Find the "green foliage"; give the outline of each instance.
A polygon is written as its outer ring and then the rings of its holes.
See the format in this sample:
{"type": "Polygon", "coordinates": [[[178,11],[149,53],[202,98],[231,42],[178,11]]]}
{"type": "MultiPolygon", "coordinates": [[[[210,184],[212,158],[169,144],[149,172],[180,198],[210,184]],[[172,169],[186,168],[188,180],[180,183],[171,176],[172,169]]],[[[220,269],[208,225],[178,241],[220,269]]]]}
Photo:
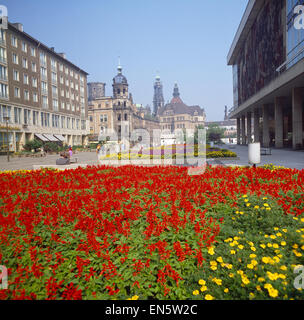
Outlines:
{"type": "Polygon", "coordinates": [[[28,141],[23,147],[25,150],[30,152],[31,150],[35,150],[36,153],[40,147],[41,148],[43,144],[40,140],[34,139],[35,140],[28,141]]]}

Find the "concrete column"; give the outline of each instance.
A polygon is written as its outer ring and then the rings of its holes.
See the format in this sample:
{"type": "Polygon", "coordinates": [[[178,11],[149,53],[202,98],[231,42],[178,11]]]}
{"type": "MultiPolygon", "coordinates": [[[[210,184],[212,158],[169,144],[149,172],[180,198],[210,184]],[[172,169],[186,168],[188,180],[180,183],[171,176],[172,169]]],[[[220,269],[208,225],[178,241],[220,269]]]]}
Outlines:
{"type": "Polygon", "coordinates": [[[283,148],[284,145],[283,140],[283,107],[286,101],[284,97],[277,97],[275,100],[275,147],[278,148],[283,148]]]}
{"type": "Polygon", "coordinates": [[[241,135],[242,145],[246,145],[246,119],[245,115],[241,117],[241,135]]]}
{"type": "Polygon", "coordinates": [[[292,115],[293,137],[293,149],[295,150],[299,149],[303,147],[303,98],[304,88],[293,88],[292,93],[292,115]]]}
{"type": "Polygon", "coordinates": [[[268,105],[263,105],[263,140],[263,146],[267,148],[268,147],[270,146],[270,142],[269,125],[269,109],[268,105]]]}
{"type": "Polygon", "coordinates": [[[247,114],[247,144],[251,143],[252,141],[252,114],[253,113],[249,112],[247,114]]]}
{"type": "Polygon", "coordinates": [[[260,142],[260,114],[259,109],[255,109],[254,112],[254,142],[260,142]]]}
{"type": "Polygon", "coordinates": [[[241,120],[238,116],[237,121],[237,144],[240,145],[241,143],[241,120]]]}

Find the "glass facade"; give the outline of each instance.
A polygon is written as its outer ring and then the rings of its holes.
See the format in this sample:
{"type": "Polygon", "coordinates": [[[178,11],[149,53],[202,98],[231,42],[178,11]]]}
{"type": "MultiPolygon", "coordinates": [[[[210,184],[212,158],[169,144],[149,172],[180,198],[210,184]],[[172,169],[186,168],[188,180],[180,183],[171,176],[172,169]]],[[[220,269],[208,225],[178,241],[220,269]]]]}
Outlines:
{"type": "Polygon", "coordinates": [[[304,29],[296,29],[294,25],[295,17],[298,15],[294,13],[294,8],[298,5],[304,5],[304,0],[287,0],[287,43],[287,67],[288,69],[304,57],[304,29]]]}

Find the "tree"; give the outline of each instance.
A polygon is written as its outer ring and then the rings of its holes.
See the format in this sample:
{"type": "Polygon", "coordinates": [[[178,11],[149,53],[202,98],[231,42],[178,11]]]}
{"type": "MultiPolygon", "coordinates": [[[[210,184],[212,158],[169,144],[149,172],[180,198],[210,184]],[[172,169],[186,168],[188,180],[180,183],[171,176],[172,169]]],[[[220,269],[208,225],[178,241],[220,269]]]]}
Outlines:
{"type": "Polygon", "coordinates": [[[43,143],[39,140],[36,139],[29,141],[22,147],[27,151],[35,150],[36,153],[38,149],[42,147],[43,143]]]}
{"type": "Polygon", "coordinates": [[[225,129],[221,128],[216,124],[210,124],[207,130],[207,142],[220,142],[222,138],[224,138],[225,129]]]}

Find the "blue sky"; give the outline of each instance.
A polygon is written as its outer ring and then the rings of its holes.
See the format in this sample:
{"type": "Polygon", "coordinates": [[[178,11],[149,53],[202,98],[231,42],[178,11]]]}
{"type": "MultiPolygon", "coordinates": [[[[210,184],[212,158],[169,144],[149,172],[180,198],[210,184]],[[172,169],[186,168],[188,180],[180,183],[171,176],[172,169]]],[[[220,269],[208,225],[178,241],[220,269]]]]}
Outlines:
{"type": "Polygon", "coordinates": [[[100,81],[106,83],[106,95],[112,95],[112,80],[115,75],[119,56],[123,67],[123,73],[127,78],[135,103],[152,106],[153,94],[153,83],[158,70],[163,83],[165,101],[171,100],[174,84],[178,83],[183,101],[189,105],[199,105],[205,108],[208,121],[222,120],[225,106],[231,107],[233,102],[231,67],[226,66],[226,59],[230,46],[247,4],[247,0],[89,0],[85,1],[75,0],[54,0],[50,1],[32,0],[0,0],[1,4],[8,6],[9,21],[23,23],[25,31],[48,46],[55,47],[56,52],[65,52],[68,59],[89,73],[88,81],[100,81]]]}

